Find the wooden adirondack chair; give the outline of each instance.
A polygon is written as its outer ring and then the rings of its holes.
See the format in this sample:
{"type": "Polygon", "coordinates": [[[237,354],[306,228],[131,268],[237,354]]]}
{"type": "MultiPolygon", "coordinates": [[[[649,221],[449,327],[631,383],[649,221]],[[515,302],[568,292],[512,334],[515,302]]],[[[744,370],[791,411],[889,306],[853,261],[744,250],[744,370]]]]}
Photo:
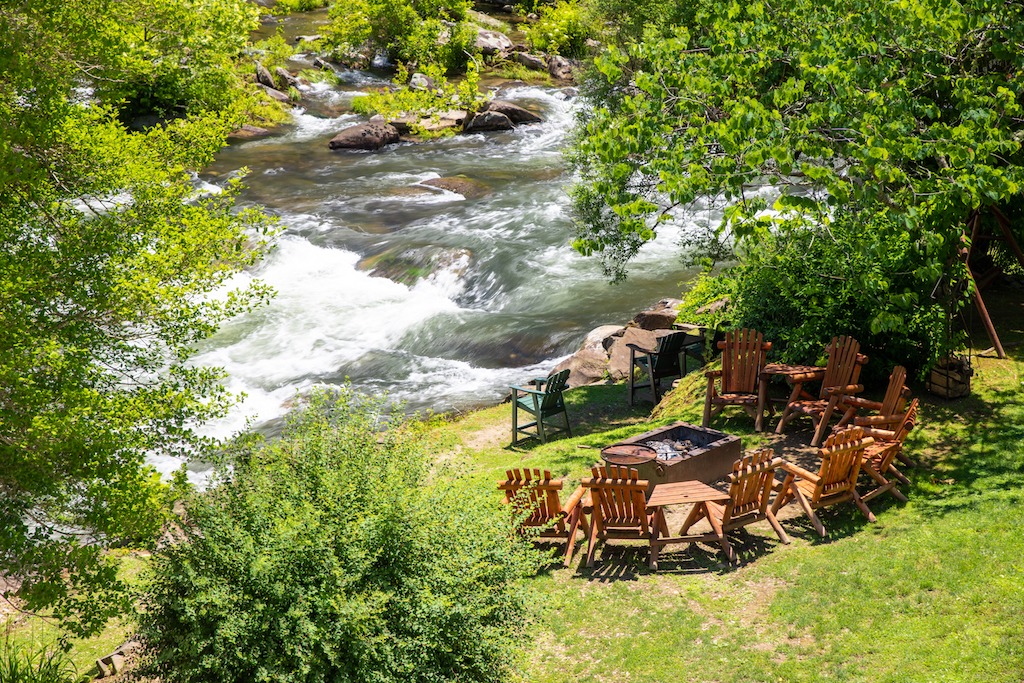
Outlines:
{"type": "Polygon", "coordinates": [[[886,492],[905,502],[909,499],[897,488],[897,482],[909,485],[910,481],[895,467],[894,461],[902,452],[904,442],[910,431],[914,428],[917,419],[918,399],[913,399],[893,431],[876,428],[863,428],[864,433],[876,440],[865,451],[862,469],[871,479],[876,486],[861,497],[866,502],[886,492]],[[886,475],[892,476],[895,481],[887,479],[886,475]]]}
{"type": "Polygon", "coordinates": [[[881,402],[872,401],[862,397],[843,395],[838,408],[845,411],[837,426],[842,427],[851,423],[856,426],[888,428],[894,429],[904,417],[906,402],[910,395],[910,389],[905,385],[906,377],[906,369],[902,366],[896,365],[891,373],[886,392],[881,402]],[[874,411],[875,415],[857,415],[860,410],[874,411]]]}
{"type": "Polygon", "coordinates": [[[520,433],[530,436],[537,436],[542,443],[546,443],[547,433],[546,428],[567,432],[571,437],[571,430],[562,394],[566,388],[570,370],[565,369],[547,378],[537,378],[530,381],[531,388],[512,385],[512,447],[518,443],[520,433]],[[524,410],[536,419],[520,426],[518,410],[524,410]],[[550,419],[560,414],[564,420],[564,427],[550,425],[550,419]],[[527,431],[535,427],[536,433],[527,431]]]}
{"type": "Polygon", "coordinates": [[[627,344],[630,350],[630,368],[628,381],[629,391],[629,405],[634,405],[635,392],[646,385],[650,387],[653,403],[657,404],[659,400],[658,387],[662,379],[682,376],[682,358],[684,354],[684,348],[699,338],[682,331],[667,334],[658,338],[656,350],[645,349],[636,344],[627,344]],[[637,368],[646,374],[647,381],[640,385],[636,384],[636,372],[637,368]]]}
{"type": "Polygon", "coordinates": [[[762,333],[755,330],[742,329],[728,332],[724,341],[718,343],[718,347],[722,352],[722,369],[706,372],[707,384],[706,398],[702,425],[707,428],[712,417],[722,411],[726,406],[735,405],[740,406],[750,415],[756,417],[756,406],[758,402],[758,383],[760,374],[772,344],[764,341],[762,333]],[[721,390],[716,389],[716,379],[720,379],[721,390]]]}
{"type": "Polygon", "coordinates": [[[581,486],[577,488],[564,505],[560,502],[559,493],[563,485],[562,479],[553,479],[548,470],[532,469],[511,469],[506,471],[507,479],[498,483],[498,489],[505,492],[504,502],[513,504],[517,513],[527,514],[521,523],[522,527],[538,529],[537,538],[565,540],[563,555],[565,567],[570,565],[575,546],[576,536],[581,524],[585,531],[590,529],[583,511],[586,490],[581,486]]]}
{"type": "Polygon", "coordinates": [[[581,484],[590,494],[590,503],[583,511],[590,516],[586,567],[593,567],[596,550],[599,543],[611,539],[651,539],[654,531],[654,511],[646,506],[647,480],[640,480],[636,469],[610,465],[594,465],[592,469],[592,477],[582,479],[581,484]]]}
{"type": "Polygon", "coordinates": [[[793,389],[776,429],[776,434],[781,434],[786,426],[794,419],[801,416],[810,417],[815,426],[815,432],[810,445],[817,446],[827,430],[831,418],[842,400],[847,396],[863,391],[863,386],[857,383],[863,366],[868,362],[868,357],[859,353],[859,343],[851,337],[841,336],[833,339],[826,350],[828,360],[823,376],[819,373],[790,375],[789,379],[793,382],[793,389]],[[803,389],[803,383],[819,379],[821,383],[819,393],[816,398],[803,389]]]}
{"type": "Polygon", "coordinates": [[[865,450],[874,443],[874,439],[865,435],[861,427],[853,427],[830,435],[818,452],[821,461],[819,472],[815,474],[784,460],[780,466],[787,474],[771,507],[774,515],[782,506],[795,499],[801,506],[821,537],[827,536],[827,531],[814,511],[823,507],[852,500],[869,521],[874,522],[876,518],[856,491],[856,484],[865,450]]]}
{"type": "Polygon", "coordinates": [[[767,519],[782,543],[789,544],[790,540],[776,518],[773,510],[768,507],[769,500],[775,481],[775,471],[784,461],[775,457],[771,448],[765,448],[746,455],[735,462],[730,476],[729,501],[724,506],[710,501],[704,506],[694,506],[679,532],[684,536],[691,526],[709,514],[713,529],[720,529],[722,534],[722,546],[730,563],[734,563],[737,558],[735,551],[724,536],[725,532],[767,519]]]}

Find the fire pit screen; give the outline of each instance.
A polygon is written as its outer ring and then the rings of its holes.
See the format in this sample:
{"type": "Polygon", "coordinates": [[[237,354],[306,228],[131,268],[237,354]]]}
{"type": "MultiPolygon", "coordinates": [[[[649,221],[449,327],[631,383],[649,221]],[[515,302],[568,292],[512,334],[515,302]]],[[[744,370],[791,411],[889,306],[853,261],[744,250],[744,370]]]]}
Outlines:
{"type": "Polygon", "coordinates": [[[734,462],[741,457],[741,445],[739,437],[682,422],[678,422],[671,425],[647,432],[602,449],[602,457],[607,463],[637,468],[640,478],[649,480],[648,497],[656,484],[691,480],[698,480],[709,484],[730,474],[734,462]]]}

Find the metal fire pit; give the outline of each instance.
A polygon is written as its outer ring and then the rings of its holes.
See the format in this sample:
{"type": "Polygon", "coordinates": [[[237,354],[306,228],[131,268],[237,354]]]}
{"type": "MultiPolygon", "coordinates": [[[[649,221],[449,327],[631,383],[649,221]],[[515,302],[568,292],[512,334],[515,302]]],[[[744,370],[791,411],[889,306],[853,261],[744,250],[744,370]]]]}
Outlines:
{"type": "Polygon", "coordinates": [[[657,484],[694,480],[710,483],[723,478],[731,472],[733,464],[741,457],[741,442],[739,437],[682,422],[677,423],[644,433],[608,446],[601,451],[602,457],[608,464],[627,466],[638,470],[639,478],[649,480],[648,498],[657,484]]]}

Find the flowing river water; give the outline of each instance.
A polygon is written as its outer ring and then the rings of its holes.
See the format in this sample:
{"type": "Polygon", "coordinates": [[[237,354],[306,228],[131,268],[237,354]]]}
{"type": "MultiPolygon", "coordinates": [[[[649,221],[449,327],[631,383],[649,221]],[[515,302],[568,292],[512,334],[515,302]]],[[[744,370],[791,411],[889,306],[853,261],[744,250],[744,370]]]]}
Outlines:
{"type": "MultiPolygon", "coordinates": [[[[677,296],[692,273],[680,263],[676,238],[688,222],[666,226],[635,260],[627,284],[610,285],[597,260],[572,251],[567,171],[561,154],[579,105],[571,89],[506,84],[497,88],[497,95],[539,113],[545,121],[506,132],[456,136],[426,143],[402,143],[370,153],[331,152],[326,142],[340,130],[365,120],[347,110],[352,98],[365,89],[386,85],[386,78],[367,72],[342,72],[340,86],[305,86],[303,107],[294,111],[294,121],[272,137],[230,145],[202,177],[217,186],[246,166],[250,171],[240,204],[259,205],[280,218],[282,233],[264,263],[238,279],[259,278],[278,292],[270,305],[229,323],[198,351],[194,362],[225,367],[230,388],[246,396],[229,417],[208,427],[211,434],[225,438],[250,423],[271,433],[298,393],[318,384],[350,383],[357,389],[405,402],[410,410],[446,411],[496,403],[508,394],[508,386],[545,372],[577,348],[587,333],[599,324],[624,323],[636,312],[664,297],[677,296]],[[481,185],[471,198],[422,185],[425,179],[463,175],[481,185]],[[367,267],[390,257],[393,262],[418,264],[420,279],[373,275],[367,267]]],[[[171,469],[176,463],[156,463],[159,469],[171,469]]]]}

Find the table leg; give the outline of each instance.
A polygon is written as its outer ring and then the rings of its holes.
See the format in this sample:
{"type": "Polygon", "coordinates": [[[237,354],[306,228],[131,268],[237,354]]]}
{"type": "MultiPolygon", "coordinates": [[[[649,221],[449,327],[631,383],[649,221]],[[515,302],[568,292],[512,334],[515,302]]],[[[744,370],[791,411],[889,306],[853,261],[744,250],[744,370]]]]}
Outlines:
{"type": "Polygon", "coordinates": [[[755,423],[755,431],[759,432],[763,431],[763,421],[764,415],[767,405],[767,396],[768,378],[762,375],[759,379],[758,386],[758,394],[755,423]]]}

